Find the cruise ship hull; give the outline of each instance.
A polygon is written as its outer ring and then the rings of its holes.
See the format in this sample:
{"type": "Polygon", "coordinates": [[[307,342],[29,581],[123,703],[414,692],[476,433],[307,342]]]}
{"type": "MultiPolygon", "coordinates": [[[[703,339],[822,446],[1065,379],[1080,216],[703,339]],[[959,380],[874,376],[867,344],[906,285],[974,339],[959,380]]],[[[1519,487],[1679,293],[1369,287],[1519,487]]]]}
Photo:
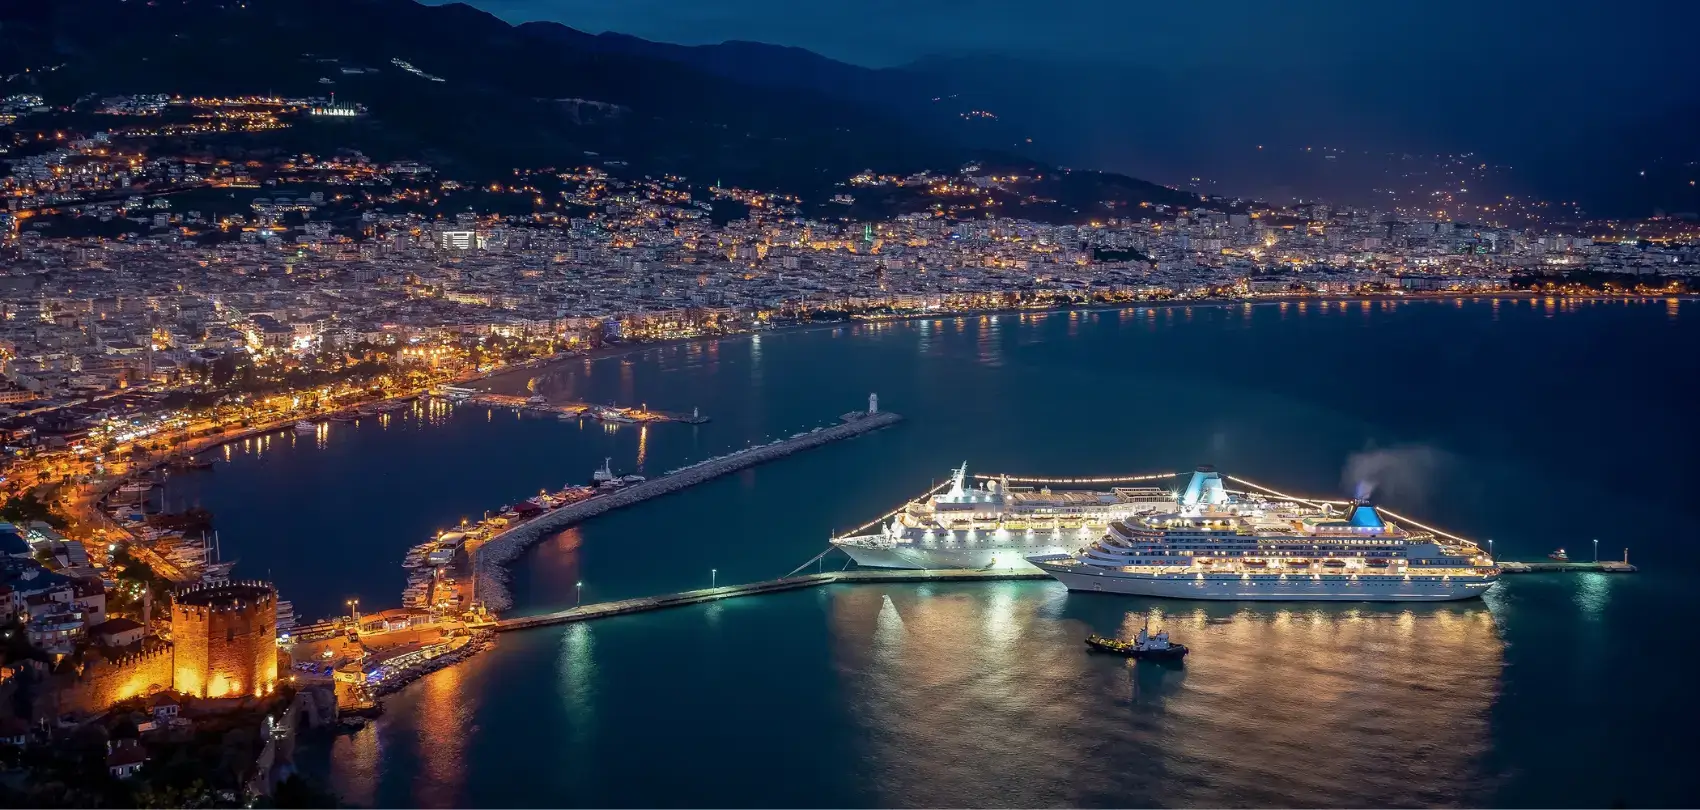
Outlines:
{"type": "Polygon", "coordinates": [[[1061,546],[1014,546],[971,548],[925,548],[908,545],[896,545],[872,547],[841,543],[837,546],[858,565],[864,567],[922,570],[953,569],[1031,569],[1035,567],[1025,559],[1030,556],[1059,554],[1068,551],[1061,546]]]}
{"type": "Polygon", "coordinates": [[[1181,599],[1249,601],[1313,601],[1402,602],[1455,601],[1480,597],[1496,580],[1477,578],[1448,580],[1417,578],[1407,581],[1397,577],[1362,577],[1355,579],[1339,576],[1290,575],[1283,579],[1242,579],[1238,577],[1179,575],[1150,576],[1109,573],[1080,572],[1077,566],[1040,564],[1036,565],[1073,591],[1108,593],[1181,599]]]}

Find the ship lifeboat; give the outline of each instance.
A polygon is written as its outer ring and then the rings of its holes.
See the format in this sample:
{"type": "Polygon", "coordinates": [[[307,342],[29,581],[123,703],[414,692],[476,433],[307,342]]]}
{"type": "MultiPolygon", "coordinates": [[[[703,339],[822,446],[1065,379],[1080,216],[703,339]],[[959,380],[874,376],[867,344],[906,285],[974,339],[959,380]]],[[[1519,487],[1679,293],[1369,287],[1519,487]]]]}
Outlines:
{"type": "Polygon", "coordinates": [[[1331,559],[1323,562],[1323,565],[1330,568],[1345,568],[1347,564],[1344,560],[1331,559]]]}
{"type": "Polygon", "coordinates": [[[1370,559],[1365,562],[1369,567],[1380,568],[1387,568],[1391,563],[1385,559],[1370,559]]]}
{"type": "Polygon", "coordinates": [[[1267,568],[1269,562],[1259,559],[1248,559],[1242,561],[1242,564],[1247,567],[1260,569],[1267,568]]]}
{"type": "Polygon", "coordinates": [[[1292,567],[1305,567],[1311,564],[1309,560],[1286,560],[1285,565],[1292,567]]]}

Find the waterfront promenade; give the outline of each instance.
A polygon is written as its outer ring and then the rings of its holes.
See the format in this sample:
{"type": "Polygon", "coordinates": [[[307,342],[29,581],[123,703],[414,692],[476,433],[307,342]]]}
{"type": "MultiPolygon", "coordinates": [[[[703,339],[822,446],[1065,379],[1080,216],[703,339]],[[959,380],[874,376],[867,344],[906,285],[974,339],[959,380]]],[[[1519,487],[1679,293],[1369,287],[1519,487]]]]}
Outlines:
{"type": "Polygon", "coordinates": [[[477,594],[488,608],[499,611],[510,607],[505,581],[505,565],[542,538],[598,515],[683,489],[717,477],[839,440],[846,439],[895,424],[904,418],[896,413],[880,411],[848,414],[844,423],[731,453],[674,471],[657,478],[629,485],[614,492],[558,508],[491,537],[473,548],[477,594]]]}

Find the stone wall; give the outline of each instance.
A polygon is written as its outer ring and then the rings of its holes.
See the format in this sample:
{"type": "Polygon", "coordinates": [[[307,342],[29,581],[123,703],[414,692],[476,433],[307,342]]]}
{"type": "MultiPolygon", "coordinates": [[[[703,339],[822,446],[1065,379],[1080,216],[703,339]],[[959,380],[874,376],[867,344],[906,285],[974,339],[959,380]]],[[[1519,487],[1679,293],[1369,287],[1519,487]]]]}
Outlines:
{"type": "Polygon", "coordinates": [[[111,660],[96,657],[86,663],[79,674],[73,677],[59,692],[59,713],[79,712],[98,713],[125,699],[171,689],[173,684],[173,648],[168,644],[155,649],[111,660]]]}

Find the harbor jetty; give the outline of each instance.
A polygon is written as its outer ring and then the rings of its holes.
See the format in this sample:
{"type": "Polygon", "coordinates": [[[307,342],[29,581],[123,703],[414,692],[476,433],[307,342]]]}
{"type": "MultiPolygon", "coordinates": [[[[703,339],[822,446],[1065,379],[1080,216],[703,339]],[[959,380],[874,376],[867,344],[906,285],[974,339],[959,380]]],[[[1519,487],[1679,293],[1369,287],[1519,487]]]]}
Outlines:
{"type": "Polygon", "coordinates": [[[649,409],[646,404],[635,407],[624,407],[614,404],[602,405],[586,402],[551,402],[541,396],[522,397],[482,392],[474,392],[469,389],[443,388],[433,393],[450,401],[479,406],[510,409],[521,412],[556,416],[563,419],[594,419],[613,424],[643,424],[669,422],[692,424],[706,424],[710,419],[694,408],[689,414],[649,409]]]}
{"type": "Polygon", "coordinates": [[[1589,572],[1610,573],[1634,573],[1638,571],[1637,567],[1626,562],[1615,561],[1579,562],[1537,561],[1531,562],[1499,560],[1497,564],[1503,574],[1554,573],[1585,573],[1589,572]]]}
{"type": "Polygon", "coordinates": [[[737,597],[783,592],[838,583],[878,583],[976,582],[1011,580],[1047,580],[1050,575],[1033,568],[986,570],[956,569],[928,570],[881,569],[861,569],[796,576],[739,585],[724,586],[650,597],[644,597],[586,605],[551,613],[505,619],[495,622],[492,629],[501,633],[691,605],[737,597]]]}
{"type": "Polygon", "coordinates": [[[505,581],[505,565],[543,537],[609,511],[637,504],[705,481],[809,449],[893,425],[902,420],[902,415],[878,409],[877,397],[871,396],[869,410],[844,413],[840,423],[701,461],[648,480],[629,484],[609,493],[555,508],[481,541],[473,551],[477,593],[488,608],[498,611],[509,607],[505,581]]]}

